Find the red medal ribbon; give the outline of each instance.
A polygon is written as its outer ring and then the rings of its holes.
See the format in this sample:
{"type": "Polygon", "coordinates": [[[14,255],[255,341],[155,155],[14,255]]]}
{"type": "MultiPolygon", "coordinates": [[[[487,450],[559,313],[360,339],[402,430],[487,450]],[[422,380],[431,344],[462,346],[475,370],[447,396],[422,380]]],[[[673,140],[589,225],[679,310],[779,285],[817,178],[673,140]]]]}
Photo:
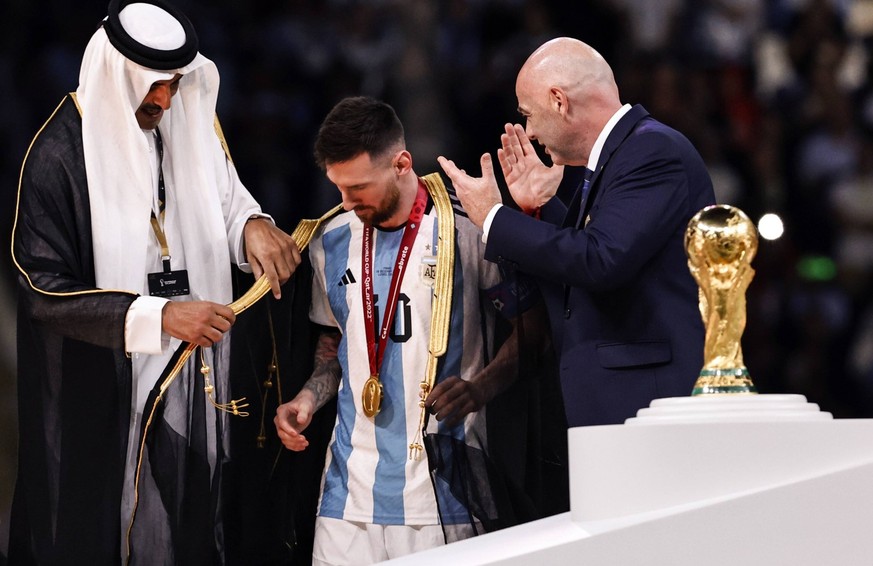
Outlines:
{"type": "Polygon", "coordinates": [[[362,294],[369,362],[371,376],[377,376],[383,360],[388,336],[393,323],[402,280],[408,263],[410,250],[418,232],[427,202],[427,194],[424,184],[419,180],[418,192],[407,222],[396,257],[386,305],[386,309],[380,329],[378,344],[375,338],[375,321],[372,273],[372,253],[373,227],[369,224],[365,225],[363,235],[362,271],[363,277],[362,294]]]}

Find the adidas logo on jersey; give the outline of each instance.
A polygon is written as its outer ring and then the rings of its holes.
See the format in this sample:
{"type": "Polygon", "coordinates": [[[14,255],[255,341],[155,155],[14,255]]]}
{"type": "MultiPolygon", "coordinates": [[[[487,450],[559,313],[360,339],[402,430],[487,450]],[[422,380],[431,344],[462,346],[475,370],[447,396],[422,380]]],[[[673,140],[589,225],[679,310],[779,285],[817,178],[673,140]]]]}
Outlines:
{"type": "Polygon", "coordinates": [[[343,275],[337,286],[344,286],[350,284],[356,283],[356,280],[350,268],[349,267],[343,275]]]}

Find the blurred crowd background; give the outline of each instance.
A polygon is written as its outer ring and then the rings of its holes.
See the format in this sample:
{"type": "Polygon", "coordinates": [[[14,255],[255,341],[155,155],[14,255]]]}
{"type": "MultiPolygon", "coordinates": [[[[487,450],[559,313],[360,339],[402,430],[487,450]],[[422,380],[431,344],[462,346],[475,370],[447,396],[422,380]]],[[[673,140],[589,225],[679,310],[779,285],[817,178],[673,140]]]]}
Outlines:
{"type": "MultiPolygon", "coordinates": [[[[408,142],[419,175],[437,170],[436,155],[446,155],[474,173],[482,151],[496,151],[504,122],[517,121],[514,76],[527,56],[545,40],[562,35],[577,37],[598,49],[613,66],[623,101],[643,104],[654,117],[684,132],[699,149],[710,169],[719,202],[740,206],[754,221],[768,211],[782,217],[786,231],[779,240],[761,240],[748,295],[748,319],[743,341],[744,360],[762,393],[799,393],[841,418],[873,417],[873,39],[873,0],[284,0],[280,1],[176,0],[197,28],[202,52],[217,63],[222,79],[218,112],[241,178],[278,223],[289,232],[300,218],[319,215],[339,198],[313,164],[311,148],[316,128],[331,106],[344,95],[367,94],[392,103],[407,127],[408,142]]],[[[15,331],[15,270],[8,251],[21,163],[33,136],[65,94],[77,87],[79,65],[87,40],[106,12],[107,1],[4,0],[0,9],[0,227],[4,243],[0,265],[0,560],[5,550],[16,453],[15,365],[15,331]]]]}

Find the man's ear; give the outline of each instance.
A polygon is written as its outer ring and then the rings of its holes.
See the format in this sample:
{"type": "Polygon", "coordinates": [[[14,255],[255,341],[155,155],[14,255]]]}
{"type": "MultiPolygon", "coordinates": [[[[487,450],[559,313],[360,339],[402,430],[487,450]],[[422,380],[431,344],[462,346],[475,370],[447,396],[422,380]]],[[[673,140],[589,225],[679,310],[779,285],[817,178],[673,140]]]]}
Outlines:
{"type": "Polygon", "coordinates": [[[409,151],[405,149],[403,149],[396,155],[392,163],[394,170],[397,175],[403,175],[412,169],[412,157],[409,151]]]}
{"type": "Polygon", "coordinates": [[[561,116],[566,116],[569,111],[569,99],[566,92],[558,86],[552,86],[549,91],[549,97],[550,105],[554,111],[558,112],[561,116]]]}

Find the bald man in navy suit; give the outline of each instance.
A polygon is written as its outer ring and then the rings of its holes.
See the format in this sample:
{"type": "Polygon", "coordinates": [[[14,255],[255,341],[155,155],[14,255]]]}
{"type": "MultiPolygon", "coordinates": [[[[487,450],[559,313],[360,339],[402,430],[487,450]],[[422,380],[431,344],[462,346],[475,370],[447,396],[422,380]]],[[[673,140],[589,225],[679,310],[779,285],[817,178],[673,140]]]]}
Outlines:
{"type": "Polygon", "coordinates": [[[699,154],[685,136],[652,118],[642,106],[622,104],[612,70],[602,56],[583,42],[569,38],[556,38],[544,44],[527,59],[516,79],[517,108],[527,124],[506,124],[497,156],[510,193],[520,210],[502,205],[490,153],[481,156],[482,177],[472,177],[443,156],[438,159],[473,222],[483,228],[487,258],[532,276],[539,284],[548,307],[555,349],[560,359],[560,372],[568,425],[575,426],[621,423],[657,398],[689,395],[703,363],[704,327],[699,310],[697,285],[688,271],[683,234],[692,215],[715,202],[711,179],[699,154]],[[555,195],[566,165],[586,166],[586,176],[567,207],[555,195]],[[535,153],[531,139],[544,146],[554,165],[546,166],[535,153]]]}

